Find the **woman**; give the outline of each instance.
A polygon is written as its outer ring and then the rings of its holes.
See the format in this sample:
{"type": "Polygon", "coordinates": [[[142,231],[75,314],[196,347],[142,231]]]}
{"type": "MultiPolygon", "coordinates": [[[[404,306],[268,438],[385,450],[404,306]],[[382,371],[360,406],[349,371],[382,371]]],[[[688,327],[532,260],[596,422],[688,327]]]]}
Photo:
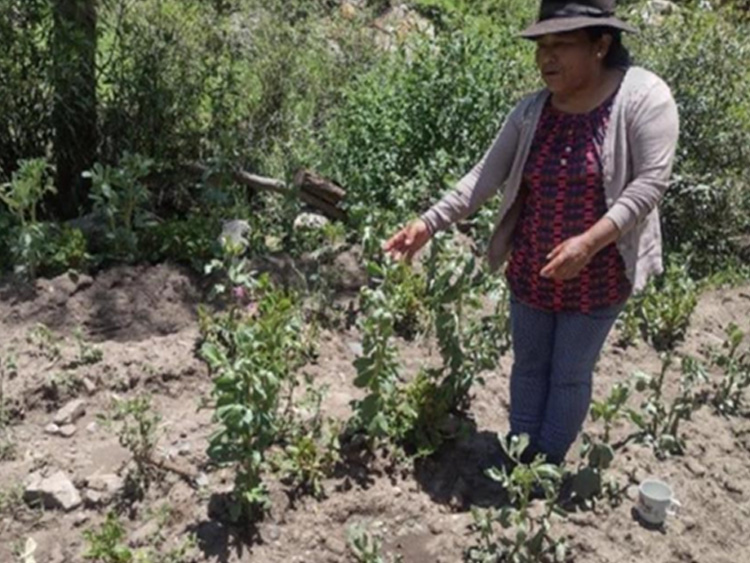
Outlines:
{"type": "Polygon", "coordinates": [[[630,65],[629,54],[620,41],[622,32],[636,30],[614,16],[615,0],[564,2],[542,0],[539,20],[520,35],[536,42],[536,63],[546,88],[524,98],[511,112],[484,158],[459,182],[456,189],[387,241],[384,248],[395,256],[410,259],[434,233],[471,214],[500,188],[504,194],[489,245],[489,266],[495,270],[507,261],[506,274],[511,292],[511,326],[515,359],[511,374],[511,435],[528,434],[532,440],[527,456],[543,453],[553,463],[561,463],[583,424],[590,404],[592,372],[604,341],[629,295],[642,289],[650,276],[662,272],[661,237],[657,205],[668,185],[678,136],[677,108],[668,86],[652,72],[630,65]]]}

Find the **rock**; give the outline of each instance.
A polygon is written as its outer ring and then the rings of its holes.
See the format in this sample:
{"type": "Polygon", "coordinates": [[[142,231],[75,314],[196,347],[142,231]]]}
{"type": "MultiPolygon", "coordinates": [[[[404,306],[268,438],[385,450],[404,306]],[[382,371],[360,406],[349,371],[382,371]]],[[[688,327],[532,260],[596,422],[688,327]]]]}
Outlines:
{"type": "Polygon", "coordinates": [[[314,213],[302,213],[296,217],[293,225],[294,231],[303,230],[316,230],[321,229],[330,223],[329,219],[322,215],[314,213]]]}
{"type": "Polygon", "coordinates": [[[76,399],[71,401],[58,411],[53,420],[56,425],[64,425],[72,423],[85,414],[86,410],[86,402],[82,399],[76,399]]]}
{"type": "Polygon", "coordinates": [[[90,519],[89,514],[88,514],[84,512],[80,512],[74,517],[73,524],[75,527],[79,527],[85,523],[90,519]]]}
{"type": "Polygon", "coordinates": [[[247,241],[246,236],[250,233],[251,228],[248,222],[244,220],[230,220],[224,222],[222,226],[222,230],[219,241],[226,240],[236,245],[247,246],[247,241]]]}
{"type": "Polygon", "coordinates": [[[625,494],[627,498],[631,501],[635,502],[637,500],[638,496],[638,488],[634,486],[628,486],[626,489],[625,494]]]}
{"type": "Polygon", "coordinates": [[[325,544],[329,550],[333,553],[337,555],[342,555],[346,554],[347,550],[346,543],[339,538],[331,535],[325,537],[325,544]]]}
{"type": "Polygon", "coordinates": [[[81,381],[84,388],[89,395],[94,395],[97,389],[96,384],[87,377],[83,377],[81,381]]]}
{"type": "Polygon", "coordinates": [[[668,0],[650,0],[649,5],[653,11],[659,14],[671,14],[679,9],[675,3],[668,0]]]}
{"type": "Polygon", "coordinates": [[[76,426],[71,424],[67,424],[59,428],[59,432],[61,436],[66,437],[71,437],[75,434],[76,430],[76,426]]]}
{"type": "Polygon", "coordinates": [[[350,341],[351,342],[347,342],[347,346],[352,353],[359,357],[363,354],[363,347],[361,343],[360,342],[350,341]]]}
{"type": "Polygon", "coordinates": [[[357,8],[353,5],[346,1],[341,5],[340,9],[342,17],[348,20],[354,20],[357,16],[357,8]]]}
{"type": "Polygon", "coordinates": [[[264,535],[271,541],[277,541],[280,537],[281,534],[278,526],[273,524],[268,526],[266,530],[264,535]]]}
{"type": "Polygon", "coordinates": [[[166,452],[166,456],[171,459],[172,459],[178,456],[187,456],[191,453],[192,448],[189,442],[183,441],[179,441],[166,452]]]}
{"type": "Polygon", "coordinates": [[[50,435],[59,435],[60,433],[60,428],[57,424],[51,423],[44,428],[44,432],[50,435]]]}
{"type": "Polygon", "coordinates": [[[46,478],[42,477],[41,473],[36,472],[29,476],[24,494],[24,499],[27,503],[32,504],[40,501],[45,508],[54,509],[60,508],[66,511],[72,510],[82,504],[82,499],[78,491],[66,474],[62,471],[59,471],[46,478]]]}
{"type": "Polygon", "coordinates": [[[691,473],[697,477],[704,477],[707,471],[705,467],[693,458],[687,458],[685,462],[685,466],[691,473]]]}
{"type": "Polygon", "coordinates": [[[114,495],[120,492],[124,486],[124,480],[116,474],[102,474],[96,473],[87,478],[87,485],[89,489],[111,495],[114,495]]]}
{"type": "Polygon", "coordinates": [[[106,504],[104,501],[105,497],[103,493],[89,489],[84,492],[84,502],[86,507],[91,508],[95,508],[106,504]]]}
{"type": "Polygon", "coordinates": [[[92,433],[96,432],[99,428],[97,423],[95,422],[97,421],[92,421],[92,422],[88,424],[86,428],[87,432],[92,433]]]}
{"type": "Polygon", "coordinates": [[[731,493],[743,495],[743,490],[735,481],[726,480],[723,485],[726,490],[731,493]]]}
{"type": "Polygon", "coordinates": [[[205,473],[201,472],[200,472],[195,479],[195,483],[198,487],[203,488],[208,487],[209,483],[209,479],[207,475],[205,473]]]}
{"type": "Polygon", "coordinates": [[[687,517],[681,516],[680,519],[682,522],[684,526],[686,531],[690,531],[695,529],[697,526],[697,524],[695,520],[689,517],[687,517]]]}

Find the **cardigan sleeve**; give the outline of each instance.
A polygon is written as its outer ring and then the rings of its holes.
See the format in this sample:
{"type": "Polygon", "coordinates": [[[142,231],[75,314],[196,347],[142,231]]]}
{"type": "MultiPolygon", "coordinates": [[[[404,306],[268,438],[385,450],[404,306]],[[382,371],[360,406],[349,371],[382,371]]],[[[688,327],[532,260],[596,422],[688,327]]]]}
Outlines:
{"type": "Polygon", "coordinates": [[[628,133],[629,151],[633,168],[632,180],[626,185],[621,194],[605,215],[614,222],[621,234],[630,230],[653,210],[664,194],[669,184],[679,132],[679,119],[676,105],[669,88],[663,81],[659,81],[647,91],[636,104],[628,133]]]}
{"type": "Polygon", "coordinates": [[[514,159],[519,138],[524,103],[519,103],[507,117],[494,141],[481,160],[458,182],[456,187],[428,210],[421,217],[433,234],[472,214],[486,201],[495,194],[508,177],[514,159]]]}

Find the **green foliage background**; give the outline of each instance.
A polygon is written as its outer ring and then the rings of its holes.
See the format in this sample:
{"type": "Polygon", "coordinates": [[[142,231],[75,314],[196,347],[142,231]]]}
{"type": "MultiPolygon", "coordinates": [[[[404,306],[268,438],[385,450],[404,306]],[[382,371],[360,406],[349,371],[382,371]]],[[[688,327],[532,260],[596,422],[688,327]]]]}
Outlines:
{"type": "MultiPolygon", "coordinates": [[[[106,0],[98,3],[96,91],[97,95],[98,159],[102,165],[118,167],[124,155],[135,155],[157,163],[144,182],[150,194],[141,204],[155,219],[137,227],[139,247],[129,260],[185,259],[191,248],[207,256],[220,218],[243,216],[267,236],[253,242],[256,252],[297,244],[290,225],[301,207],[294,197],[251,196],[225,176],[215,184],[179,172],[183,162],[201,161],[218,173],[234,166],[288,181],[299,167],[312,167],[347,187],[348,237],[355,240],[369,228],[381,236],[425,208],[467,171],[484,152],[513,103],[540,84],[533,63],[533,45],[518,38],[516,32],[535,17],[536,4],[525,0],[416,0],[406,3],[434,25],[434,35],[416,32],[395,38],[391,49],[383,49],[371,22],[388,8],[389,2],[372,0],[346,18],[337,2],[325,0],[106,0]],[[156,244],[160,232],[176,237],[173,244],[156,244]],[[181,229],[183,220],[197,229],[181,229]]],[[[640,35],[626,38],[637,63],[656,71],[671,85],[680,108],[682,131],[674,184],[663,205],[667,249],[689,259],[691,275],[702,277],[743,262],[743,243],[750,234],[750,198],[746,195],[750,160],[749,27],[746,6],[741,2],[709,2],[681,1],[671,13],[657,14],[643,1],[621,2],[621,12],[641,27],[640,35]]],[[[0,9],[0,182],[9,182],[23,159],[54,158],[52,0],[6,0],[0,9]]],[[[8,237],[19,224],[0,206],[2,269],[13,268],[8,237]]],[[[472,221],[479,244],[486,235],[494,215],[491,203],[472,221]]],[[[40,272],[50,274],[65,268],[65,263],[46,270],[43,263],[40,272]]],[[[43,244],[55,246],[60,237],[52,237],[43,244]]],[[[43,247],[41,255],[60,255],[43,247]]],[[[91,201],[79,213],[91,210],[91,201]]]]}

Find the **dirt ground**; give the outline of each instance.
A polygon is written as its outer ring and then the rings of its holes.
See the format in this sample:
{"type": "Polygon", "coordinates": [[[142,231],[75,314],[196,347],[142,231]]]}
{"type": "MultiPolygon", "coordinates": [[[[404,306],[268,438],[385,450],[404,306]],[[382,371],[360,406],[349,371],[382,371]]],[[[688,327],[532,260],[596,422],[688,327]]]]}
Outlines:
{"type": "MultiPolygon", "coordinates": [[[[503,495],[478,469],[488,448],[497,448],[497,434],[507,431],[509,354],[496,370],[485,375],[486,386],[477,387],[470,411],[477,429],[408,471],[391,471],[384,459],[348,467],[326,483],[327,499],[291,498],[280,483],[272,482],[273,509],[257,530],[257,538],[250,546],[240,539],[243,534],[213,517],[219,494],[232,488],[230,472],[207,470],[206,441],[212,429],[210,410],[199,409],[201,399],[210,396],[211,383],[207,369],[194,353],[199,339],[196,310],[202,294],[189,271],[163,264],[155,267],[119,267],[96,275],[38,281],[33,288],[0,284],[0,357],[16,356],[19,375],[3,382],[11,424],[0,435],[0,443],[7,444],[0,462],[0,563],[21,561],[18,554],[28,537],[36,541],[35,561],[51,563],[83,561],[84,531],[101,523],[112,505],[84,494],[98,475],[123,474],[130,455],[98,417],[111,411],[112,395],[124,398],[148,391],[162,417],[157,452],[173,466],[199,479],[191,484],[171,470],[123,520],[131,545],[143,545],[160,532],[163,552],[195,533],[195,561],[279,563],[340,563],[354,560],[347,548],[347,529],[358,523],[385,539],[385,552],[402,555],[405,563],[455,563],[474,540],[469,533],[470,505],[491,506],[500,503],[503,495]],[[85,503],[71,511],[30,509],[17,497],[29,476],[37,470],[48,476],[62,469],[84,497],[85,503]],[[73,436],[50,435],[48,427],[58,410],[76,397],[85,400],[85,414],[76,420],[73,436]],[[74,334],[79,329],[85,342],[102,350],[102,361],[83,364],[74,334]],[[40,335],[39,322],[49,328],[53,340],[40,335]]],[[[575,513],[554,527],[572,546],[573,560],[580,563],[633,562],[738,563],[750,560],[750,452],[750,417],[721,418],[704,406],[684,426],[687,454],[659,461],[646,446],[630,445],[618,454],[612,472],[630,485],[623,504],[613,509],[602,503],[595,510],[575,513]],[[651,475],[669,481],[683,505],[680,515],[658,531],[641,526],[632,513],[637,483],[651,475]]],[[[318,360],[302,369],[329,388],[323,411],[344,420],[355,396],[353,361],[360,341],[356,330],[320,333],[318,360]]],[[[720,346],[730,321],[750,332],[750,287],[706,291],[701,297],[681,352],[703,357],[710,347],[720,346]]],[[[626,379],[636,370],[657,373],[661,364],[658,354],[644,343],[626,348],[618,347],[616,331],[609,338],[595,376],[594,396],[603,398],[614,383],[626,379]]],[[[435,358],[436,352],[426,341],[400,342],[406,373],[435,358]]],[[[669,373],[668,395],[676,389],[678,373],[669,373]]],[[[575,446],[567,462],[578,460],[575,446]]],[[[627,432],[622,423],[615,434],[627,432]]]]}

